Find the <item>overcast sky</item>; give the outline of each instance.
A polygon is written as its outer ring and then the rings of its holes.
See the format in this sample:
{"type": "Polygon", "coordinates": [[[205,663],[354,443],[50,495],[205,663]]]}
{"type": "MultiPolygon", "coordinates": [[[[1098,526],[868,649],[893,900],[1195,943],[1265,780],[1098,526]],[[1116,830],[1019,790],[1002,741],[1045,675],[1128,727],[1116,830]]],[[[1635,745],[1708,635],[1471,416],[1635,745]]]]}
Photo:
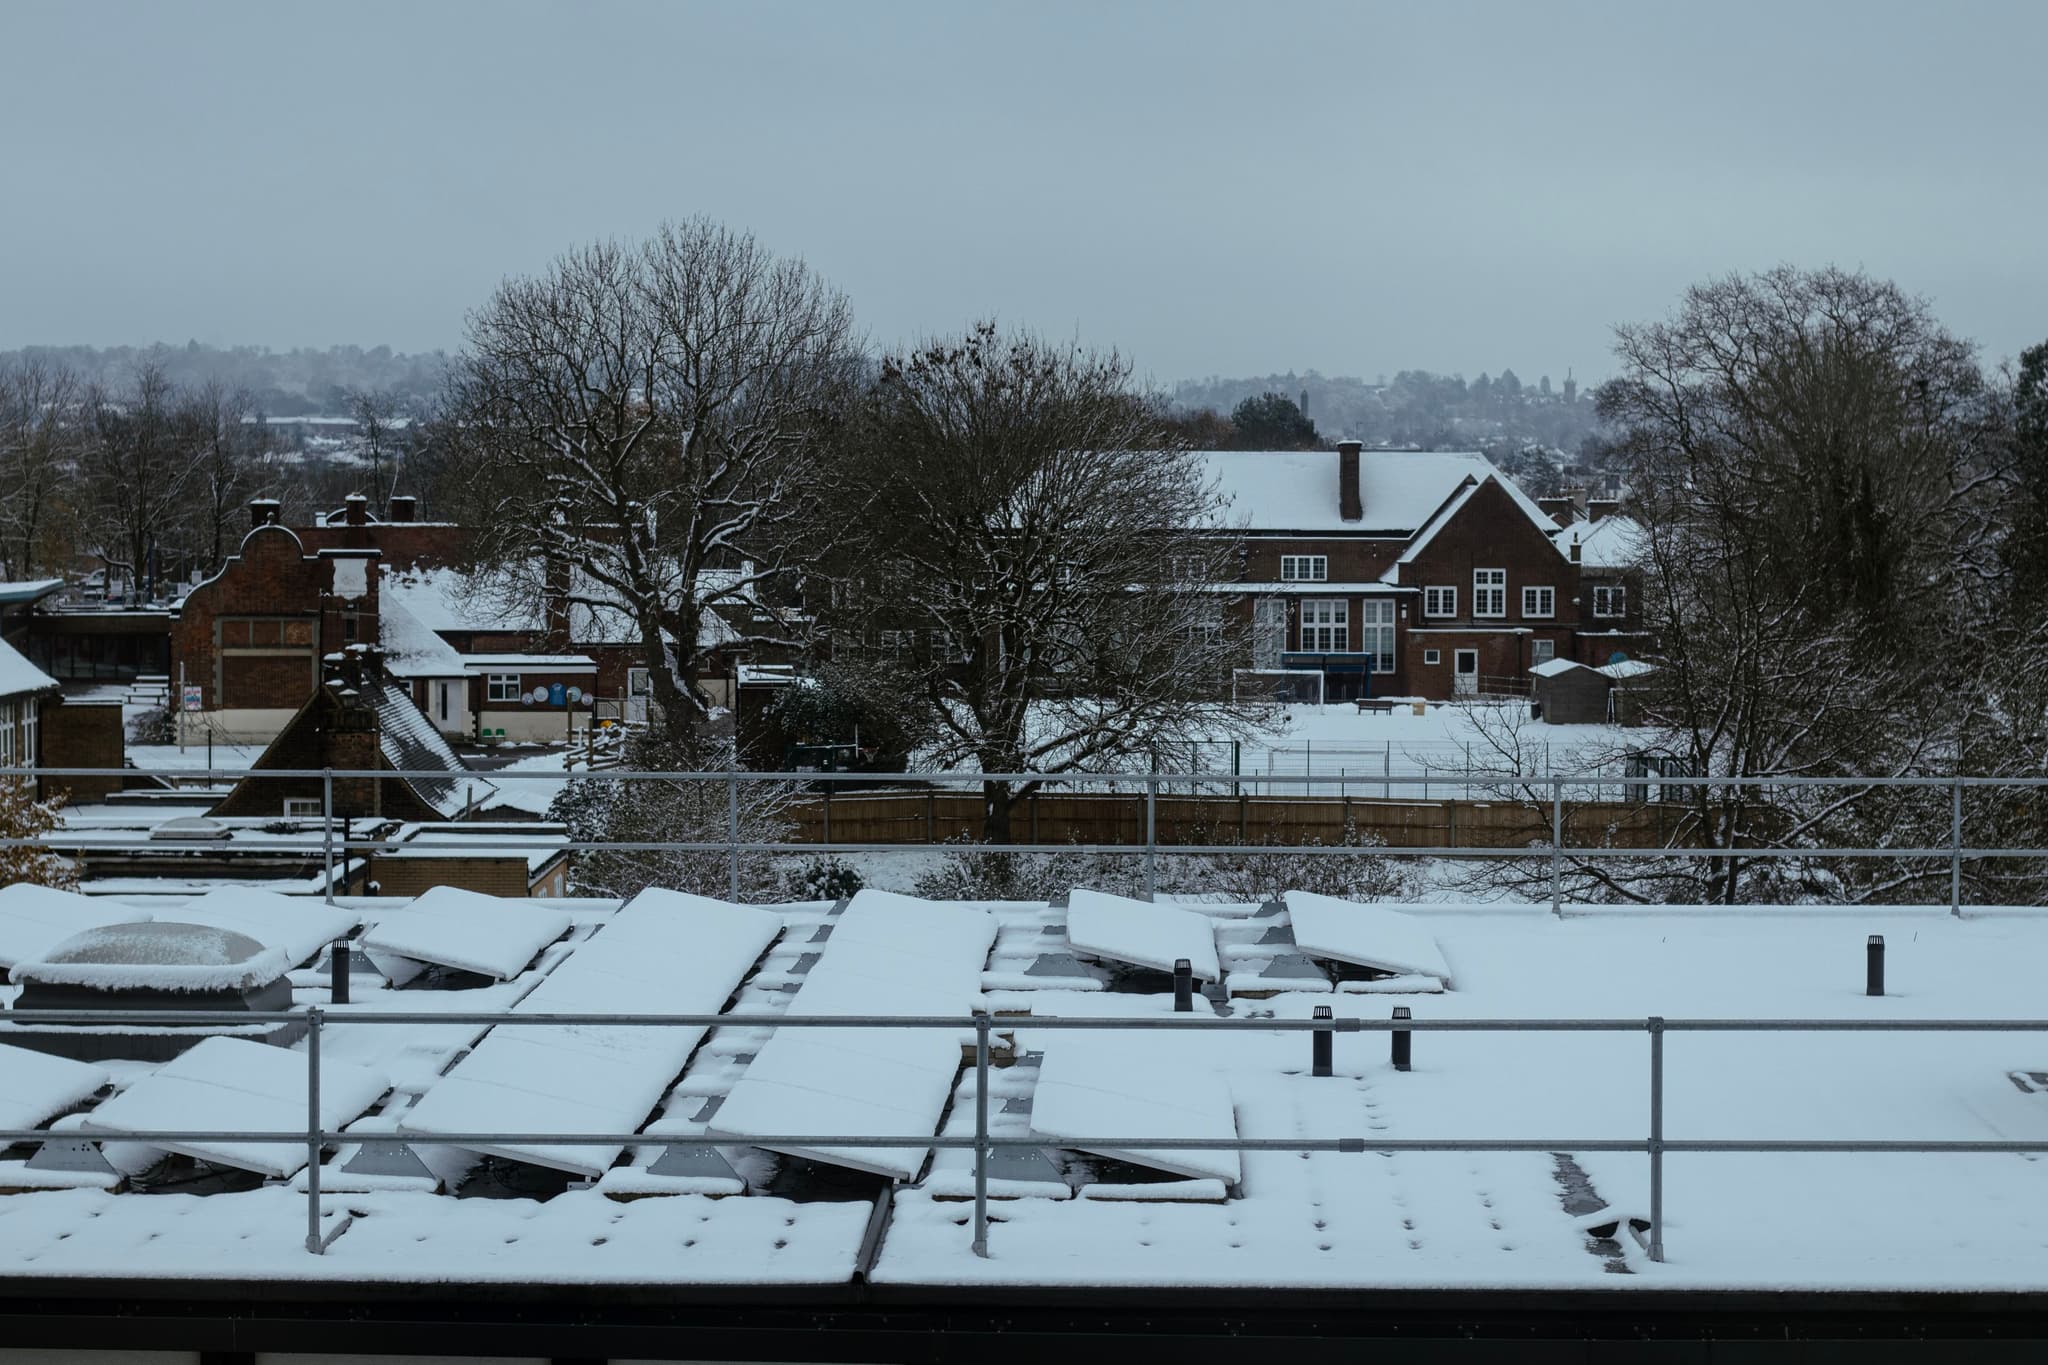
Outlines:
{"type": "Polygon", "coordinates": [[[1612,323],[1666,314],[1687,282],[1730,271],[1834,263],[1896,278],[1996,360],[2048,335],[2048,3],[1363,3],[509,3],[142,3],[0,2],[0,345],[172,341],[429,349],[460,344],[464,315],[505,275],[535,271],[565,246],[702,212],[804,257],[850,294],[866,330],[882,345],[986,316],[1122,348],[1154,380],[1306,369],[1370,377],[1397,369],[1603,375],[1612,323]]]}

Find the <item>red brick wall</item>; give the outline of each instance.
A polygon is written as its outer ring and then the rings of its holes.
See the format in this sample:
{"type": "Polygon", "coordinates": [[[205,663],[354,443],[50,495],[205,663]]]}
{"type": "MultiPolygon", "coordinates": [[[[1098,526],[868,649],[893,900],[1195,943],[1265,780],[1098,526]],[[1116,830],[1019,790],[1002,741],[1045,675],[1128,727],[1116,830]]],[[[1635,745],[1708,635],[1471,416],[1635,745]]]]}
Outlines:
{"type": "Polygon", "coordinates": [[[217,576],[192,590],[171,630],[171,680],[201,687],[203,708],[295,708],[312,693],[316,659],[356,642],[373,644],[377,641],[377,561],[366,566],[366,594],[352,600],[332,596],[335,557],[308,553],[295,532],[270,525],[251,532],[217,576]]]}
{"type": "MultiPolygon", "coordinates": [[[[75,767],[122,768],[125,736],[122,709],[118,703],[67,703],[58,695],[43,698],[40,711],[40,755],[35,761],[47,767],[75,767]]],[[[122,777],[53,777],[40,779],[44,795],[67,791],[74,802],[100,800],[122,787],[122,777]]]]}

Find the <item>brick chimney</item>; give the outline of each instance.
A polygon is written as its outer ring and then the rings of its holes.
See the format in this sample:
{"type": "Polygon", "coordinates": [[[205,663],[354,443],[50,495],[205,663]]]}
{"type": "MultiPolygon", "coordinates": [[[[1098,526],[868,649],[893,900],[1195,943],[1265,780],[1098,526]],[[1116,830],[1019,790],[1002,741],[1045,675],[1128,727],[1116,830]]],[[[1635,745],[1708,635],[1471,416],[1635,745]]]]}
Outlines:
{"type": "Polygon", "coordinates": [[[351,527],[362,527],[368,524],[368,500],[362,493],[349,493],[344,500],[345,523],[351,527]]]}
{"type": "Polygon", "coordinates": [[[1575,536],[1569,546],[1569,560],[1576,565],[1582,562],[1582,548],[1581,541],[1575,536]]]}
{"type": "Polygon", "coordinates": [[[1549,496],[1536,499],[1540,510],[1562,528],[1572,524],[1574,516],[1574,504],[1569,496],[1549,496]]]}
{"type": "Polygon", "coordinates": [[[391,522],[414,522],[417,518],[417,498],[407,495],[394,495],[389,498],[387,506],[387,520],[391,522]]]}
{"type": "Polygon", "coordinates": [[[1337,443],[1339,456],[1340,510],[1341,518],[1349,523],[1363,520],[1360,465],[1362,442],[1358,440],[1345,440],[1337,443]]]}
{"type": "Polygon", "coordinates": [[[281,506],[278,500],[269,498],[256,498],[250,500],[247,505],[250,516],[250,526],[252,530],[267,524],[277,523],[280,518],[281,506]]]}
{"type": "Polygon", "coordinates": [[[1597,522],[1604,517],[1619,514],[1620,500],[1613,498],[1591,498],[1586,505],[1589,521],[1597,522]]]}

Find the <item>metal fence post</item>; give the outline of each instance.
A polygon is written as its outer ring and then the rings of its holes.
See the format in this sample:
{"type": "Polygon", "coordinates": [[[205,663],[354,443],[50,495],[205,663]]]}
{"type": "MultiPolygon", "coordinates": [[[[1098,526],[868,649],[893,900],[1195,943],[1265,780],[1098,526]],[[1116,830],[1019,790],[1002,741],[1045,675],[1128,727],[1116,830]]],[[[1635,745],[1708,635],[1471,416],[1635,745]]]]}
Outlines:
{"type": "Polygon", "coordinates": [[[1153,900],[1156,896],[1157,847],[1156,832],[1156,806],[1158,779],[1156,773],[1147,776],[1145,832],[1146,846],[1146,900],[1153,900]]]}
{"type": "Polygon", "coordinates": [[[728,768],[729,821],[728,833],[729,853],[730,900],[737,904],[741,898],[738,783],[735,768],[728,768]]]}
{"type": "Polygon", "coordinates": [[[1561,871],[1562,825],[1561,811],[1562,779],[1552,778],[1553,793],[1552,812],[1551,898],[1553,915],[1561,919],[1561,871]]]}
{"type": "Polygon", "coordinates": [[[322,800],[323,838],[324,896],[326,904],[331,905],[335,902],[334,890],[333,781],[331,768],[324,768],[323,773],[323,795],[322,800]]]}
{"type": "Polygon", "coordinates": [[[1960,894],[1962,831],[1962,783],[1959,775],[1952,784],[1950,889],[1951,911],[1953,916],[1960,918],[1960,894]]]}
{"type": "Polygon", "coordinates": [[[1650,1037],[1650,1128],[1648,1147],[1650,1166],[1650,1234],[1649,1257],[1654,1262],[1664,1261],[1663,1232],[1663,1120],[1664,1042],[1665,1022],[1662,1017],[1652,1016],[1646,1022],[1650,1037]]]}
{"type": "Polygon", "coordinates": [[[976,1011],[976,1145],[974,1151],[974,1175],[975,1197],[973,1252],[977,1257],[988,1258],[987,1184],[990,1039],[990,1017],[986,1011],[976,1011]]]}
{"type": "Polygon", "coordinates": [[[320,1226],[320,1051],[322,1012],[316,1007],[308,1010],[307,1054],[308,1058],[307,1109],[307,1226],[306,1247],[309,1253],[318,1255],[324,1252],[320,1226]]]}

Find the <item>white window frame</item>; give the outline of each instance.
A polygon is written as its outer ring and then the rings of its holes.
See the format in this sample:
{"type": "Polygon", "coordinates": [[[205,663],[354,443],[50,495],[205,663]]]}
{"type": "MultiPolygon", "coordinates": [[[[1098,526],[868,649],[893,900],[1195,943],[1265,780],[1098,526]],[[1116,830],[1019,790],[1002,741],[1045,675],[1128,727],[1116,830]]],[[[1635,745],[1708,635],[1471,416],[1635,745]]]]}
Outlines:
{"type": "Polygon", "coordinates": [[[1524,619],[1553,619],[1555,615],[1555,587],[1546,585],[1532,585],[1521,588],[1521,613],[1524,619]]]}
{"type": "Polygon", "coordinates": [[[1556,641],[1546,638],[1537,638],[1532,641],[1532,663],[1541,663],[1552,660],[1556,657],[1556,641]]]}
{"type": "Polygon", "coordinates": [[[1302,601],[1300,627],[1301,653],[1331,654],[1350,652],[1350,615],[1348,598],[1307,598],[1302,601]]]}
{"type": "Polygon", "coordinates": [[[1328,560],[1326,555],[1282,555],[1280,563],[1281,580],[1288,582],[1323,582],[1328,580],[1328,560]]]}
{"type": "Polygon", "coordinates": [[[285,798],[283,804],[283,816],[288,819],[318,819],[323,815],[321,799],[313,798],[285,798]]]}
{"type": "Polygon", "coordinates": [[[521,675],[514,673],[493,673],[486,675],[486,691],[485,698],[487,702],[519,702],[522,692],[521,675]]]}
{"type": "Polygon", "coordinates": [[[1436,666],[1441,664],[1441,650],[1436,648],[1428,648],[1423,651],[1423,664],[1430,666],[1436,666]]]}
{"type": "Polygon", "coordinates": [[[1437,585],[1425,587],[1423,591],[1423,613],[1426,617],[1443,619],[1456,617],[1458,590],[1455,586],[1437,585]]]}
{"type": "Polygon", "coordinates": [[[1481,568],[1474,570],[1472,615],[1476,618],[1501,619],[1506,617],[1506,570],[1502,568],[1481,568]]]}
{"type": "Polygon", "coordinates": [[[1612,619],[1627,616],[1627,586],[1619,584],[1594,585],[1592,592],[1592,613],[1595,617],[1612,619]]]}
{"type": "Polygon", "coordinates": [[[1395,670],[1396,604],[1392,598],[1367,598],[1361,600],[1359,606],[1360,626],[1358,636],[1358,651],[1372,656],[1372,671],[1377,674],[1392,674],[1395,670]]]}

